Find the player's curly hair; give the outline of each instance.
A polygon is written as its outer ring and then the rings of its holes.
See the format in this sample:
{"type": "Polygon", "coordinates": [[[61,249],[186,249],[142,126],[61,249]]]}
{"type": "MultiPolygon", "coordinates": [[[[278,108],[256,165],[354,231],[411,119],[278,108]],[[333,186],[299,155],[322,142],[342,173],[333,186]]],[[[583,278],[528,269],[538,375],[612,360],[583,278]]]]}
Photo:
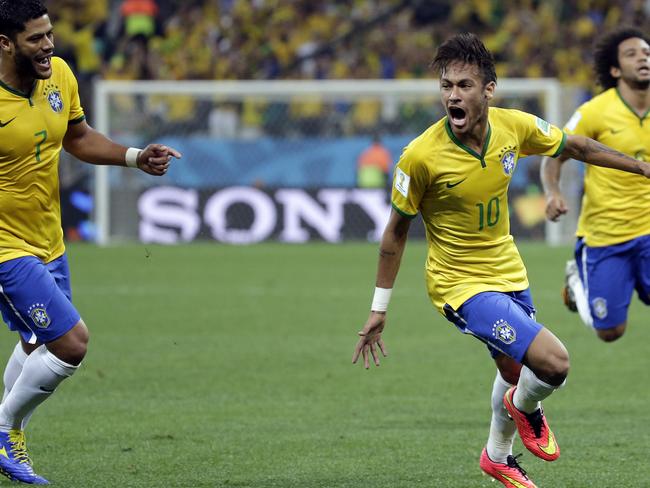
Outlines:
{"type": "Polygon", "coordinates": [[[0,0],[0,34],[3,34],[15,41],[17,34],[25,30],[25,24],[29,21],[41,17],[49,12],[41,0],[0,0]]]}
{"type": "Polygon", "coordinates": [[[482,76],[484,84],[497,81],[493,55],[476,35],[472,33],[460,33],[448,39],[442,44],[438,48],[436,55],[431,65],[437,72],[442,73],[452,63],[459,61],[477,66],[482,76]]]}
{"type": "Polygon", "coordinates": [[[594,51],[594,70],[599,84],[605,89],[616,87],[618,80],[611,75],[610,71],[612,67],[620,68],[618,56],[618,48],[621,43],[630,38],[638,38],[643,39],[650,43],[649,37],[637,28],[626,26],[613,31],[603,36],[596,44],[594,51]]]}

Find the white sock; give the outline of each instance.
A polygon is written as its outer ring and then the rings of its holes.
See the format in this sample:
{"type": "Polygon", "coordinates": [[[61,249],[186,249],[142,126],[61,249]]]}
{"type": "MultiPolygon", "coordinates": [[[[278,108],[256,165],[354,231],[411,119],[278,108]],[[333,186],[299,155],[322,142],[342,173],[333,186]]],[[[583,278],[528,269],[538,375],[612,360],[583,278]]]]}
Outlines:
{"type": "Polygon", "coordinates": [[[66,363],[49,352],[43,344],[30,354],[24,362],[22,371],[5,399],[0,406],[0,430],[20,429],[24,418],[40,404],[47,399],[60,383],[76,371],[77,367],[66,363]]]}
{"type": "Polygon", "coordinates": [[[6,364],[3,377],[4,385],[4,393],[1,401],[3,401],[11,390],[15,382],[22,371],[24,363],[28,356],[23,349],[20,340],[16,345],[6,364]]]}
{"type": "Polygon", "coordinates": [[[503,403],[503,399],[506,392],[512,385],[505,381],[498,370],[493,384],[492,395],[492,416],[489,435],[486,448],[489,457],[492,461],[505,464],[508,456],[512,454],[512,448],[516,430],[516,426],[514,422],[508,415],[503,403]]]}
{"type": "Polygon", "coordinates": [[[520,373],[520,377],[513,398],[513,402],[516,408],[526,413],[531,413],[540,407],[540,402],[560,387],[550,385],[542,381],[527,367],[523,366],[520,373]]]}
{"type": "MultiPolygon", "coordinates": [[[[24,352],[21,342],[18,342],[6,365],[3,378],[4,382],[4,391],[2,399],[3,402],[13,387],[14,384],[21,372],[23,368],[24,363],[28,356],[28,354],[24,352]]],[[[22,429],[25,429],[33,412],[33,410],[25,415],[22,424],[22,429]]]]}
{"type": "Polygon", "coordinates": [[[593,328],[593,319],[591,313],[587,295],[582,282],[578,273],[569,275],[567,283],[573,294],[579,316],[585,325],[590,328],[593,328]]]}

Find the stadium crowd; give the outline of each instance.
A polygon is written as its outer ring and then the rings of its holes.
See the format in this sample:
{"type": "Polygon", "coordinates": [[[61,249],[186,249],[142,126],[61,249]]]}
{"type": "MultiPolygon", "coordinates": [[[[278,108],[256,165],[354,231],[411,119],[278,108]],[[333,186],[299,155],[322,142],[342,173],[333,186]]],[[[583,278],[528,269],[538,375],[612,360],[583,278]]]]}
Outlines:
{"type": "MultiPolygon", "coordinates": [[[[591,68],[591,50],[596,34],[624,23],[641,25],[648,19],[648,3],[644,0],[578,0],[566,3],[560,0],[467,0],[463,2],[415,0],[356,0],[320,2],[298,0],[60,0],[50,6],[56,27],[56,52],[69,62],[78,75],[83,106],[91,112],[92,80],[98,77],[113,80],[143,80],[350,79],[431,78],[430,56],[447,36],[463,30],[477,33],[495,55],[498,77],[554,77],[582,88],[586,99],[595,89],[591,68]]],[[[202,111],[212,115],[213,135],[243,137],[265,133],[285,136],[297,131],[304,135],[369,134],[379,130],[396,130],[390,124],[377,127],[381,109],[373,102],[360,101],[353,106],[329,107],[318,100],[295,101],[288,106],[260,106],[253,101],[234,106],[207,104],[204,108],[183,96],[146,109],[154,114],[164,113],[163,120],[153,124],[168,133],[192,123],[202,111]],[[289,122],[277,126],[278,117],[289,122]]],[[[423,124],[439,116],[430,110],[416,105],[405,108],[409,113],[394,125],[405,131],[420,130],[423,124]]]]}
{"type": "Polygon", "coordinates": [[[496,57],[498,77],[555,77],[591,88],[590,51],[596,34],[624,23],[643,25],[648,17],[648,3],[644,0],[579,0],[568,2],[557,0],[467,0],[462,2],[410,0],[361,0],[318,2],[307,0],[93,0],[61,0],[50,6],[56,21],[57,50],[83,75],[98,75],[110,79],[262,79],[418,78],[432,75],[426,68],[435,49],[450,34],[461,31],[477,32],[496,57]]]}

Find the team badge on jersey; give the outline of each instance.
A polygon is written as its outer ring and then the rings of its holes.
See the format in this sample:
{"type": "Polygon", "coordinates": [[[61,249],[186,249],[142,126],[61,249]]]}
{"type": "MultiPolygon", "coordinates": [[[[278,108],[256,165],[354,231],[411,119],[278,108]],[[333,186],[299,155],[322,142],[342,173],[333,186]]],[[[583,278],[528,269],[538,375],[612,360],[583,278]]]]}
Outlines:
{"type": "Polygon", "coordinates": [[[499,159],[502,165],[503,170],[506,176],[512,176],[516,165],[517,156],[516,158],[517,151],[515,146],[507,146],[502,148],[499,155],[499,159]]]}
{"type": "Polygon", "coordinates": [[[592,300],[592,308],[595,316],[601,320],[606,318],[608,314],[606,298],[598,297],[592,300]]]}
{"type": "Polygon", "coordinates": [[[505,175],[511,176],[513,172],[515,167],[516,157],[514,151],[507,151],[501,158],[501,162],[505,175]]]}
{"type": "Polygon", "coordinates": [[[47,328],[50,324],[51,320],[45,308],[44,304],[40,303],[35,303],[30,306],[28,310],[29,315],[36,327],[43,329],[47,328]]]}
{"type": "Polygon", "coordinates": [[[504,319],[499,319],[493,324],[492,331],[494,337],[499,340],[506,344],[511,344],[516,341],[516,333],[515,329],[511,326],[504,319]]]}
{"type": "Polygon", "coordinates": [[[51,108],[54,112],[59,113],[62,111],[64,106],[62,98],[61,93],[58,86],[51,84],[47,84],[42,94],[46,97],[51,108]]]}

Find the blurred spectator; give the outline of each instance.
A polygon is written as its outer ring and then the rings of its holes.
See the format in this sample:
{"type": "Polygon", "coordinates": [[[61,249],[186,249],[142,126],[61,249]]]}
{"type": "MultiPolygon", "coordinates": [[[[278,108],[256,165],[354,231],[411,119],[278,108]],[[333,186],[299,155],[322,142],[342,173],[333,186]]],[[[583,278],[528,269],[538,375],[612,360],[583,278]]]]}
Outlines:
{"type": "Polygon", "coordinates": [[[389,151],[383,146],[379,135],[375,133],[371,146],[364,150],[359,157],[357,163],[357,183],[360,188],[385,188],[387,184],[389,174],[392,163],[392,158],[389,151]]]}
{"type": "Polygon", "coordinates": [[[120,13],[124,20],[124,32],[127,37],[131,37],[139,35],[149,38],[153,36],[156,30],[156,17],[159,11],[158,6],[155,0],[124,0],[120,7],[120,13]]]}

